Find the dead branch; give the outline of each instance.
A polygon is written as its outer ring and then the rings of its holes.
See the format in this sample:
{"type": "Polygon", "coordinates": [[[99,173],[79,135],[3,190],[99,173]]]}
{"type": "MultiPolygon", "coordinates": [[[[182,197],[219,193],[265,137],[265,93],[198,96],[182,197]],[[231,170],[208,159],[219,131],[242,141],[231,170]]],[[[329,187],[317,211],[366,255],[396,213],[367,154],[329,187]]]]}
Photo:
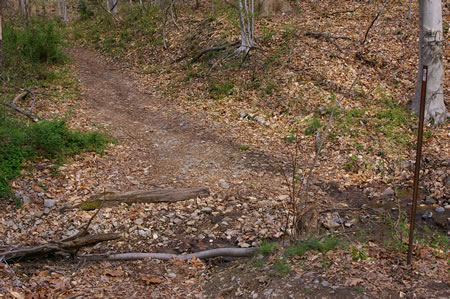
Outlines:
{"type": "Polygon", "coordinates": [[[16,103],[18,100],[22,100],[23,99],[27,96],[29,92],[27,91],[25,91],[15,96],[12,102],[13,105],[16,105],[16,103]]]}
{"type": "Polygon", "coordinates": [[[356,41],[354,38],[345,36],[336,36],[328,32],[307,32],[306,31],[305,36],[309,36],[317,38],[323,37],[329,39],[343,39],[347,40],[356,41]]]}
{"type": "Polygon", "coordinates": [[[385,8],[389,2],[389,0],[386,0],[383,4],[383,6],[379,9],[377,14],[367,29],[365,33],[363,41],[362,40],[361,45],[362,47],[365,43],[367,39],[369,33],[371,29],[374,25],[385,8]]]}
{"type": "Polygon", "coordinates": [[[150,203],[175,202],[204,197],[209,195],[209,191],[208,188],[201,187],[197,188],[189,188],[175,189],[161,190],[139,191],[133,191],[121,193],[111,192],[107,192],[93,196],[93,199],[85,202],[80,205],[80,208],[84,210],[90,210],[98,208],[103,203],[103,207],[109,207],[117,205],[121,203],[131,204],[132,203],[150,203]]]}
{"type": "Polygon", "coordinates": [[[201,50],[199,53],[192,58],[191,63],[193,63],[197,61],[205,54],[209,52],[216,51],[224,50],[228,48],[228,47],[232,47],[237,45],[242,41],[238,40],[224,45],[211,47],[201,50]]]}
{"type": "Polygon", "coordinates": [[[32,247],[0,252],[0,261],[7,262],[14,262],[20,260],[26,260],[34,258],[38,258],[43,257],[60,252],[69,252],[71,253],[78,250],[83,247],[92,246],[98,243],[106,241],[113,240],[120,238],[120,235],[115,233],[104,234],[92,235],[86,236],[72,240],[61,242],[63,241],[52,242],[43,245],[32,247]]]}
{"type": "Polygon", "coordinates": [[[30,119],[35,122],[39,122],[40,118],[32,114],[32,111],[34,107],[36,100],[36,99],[33,92],[29,90],[25,90],[25,91],[15,96],[12,102],[10,103],[4,102],[0,102],[0,104],[7,106],[24,115],[30,119]],[[33,100],[31,105],[28,110],[29,111],[26,111],[16,105],[16,102],[25,98],[29,93],[31,95],[33,100]]]}
{"type": "Polygon", "coordinates": [[[313,37],[318,39],[320,38],[324,38],[329,42],[330,42],[335,45],[339,52],[343,53],[343,51],[339,45],[336,40],[339,39],[343,39],[347,40],[356,41],[354,38],[343,36],[337,36],[330,34],[332,33],[324,32],[308,32],[304,34],[307,36],[313,37]]]}
{"type": "Polygon", "coordinates": [[[30,119],[35,122],[38,122],[40,120],[39,117],[35,116],[30,113],[11,103],[1,102],[0,103],[11,108],[24,115],[30,119]]]}
{"type": "Polygon", "coordinates": [[[217,257],[249,257],[254,255],[259,249],[257,248],[218,248],[216,249],[207,250],[185,255],[181,254],[151,253],[125,253],[117,254],[95,255],[90,255],[80,256],[80,258],[86,261],[113,261],[132,260],[153,259],[164,260],[179,259],[186,260],[194,258],[205,259],[217,257]]]}

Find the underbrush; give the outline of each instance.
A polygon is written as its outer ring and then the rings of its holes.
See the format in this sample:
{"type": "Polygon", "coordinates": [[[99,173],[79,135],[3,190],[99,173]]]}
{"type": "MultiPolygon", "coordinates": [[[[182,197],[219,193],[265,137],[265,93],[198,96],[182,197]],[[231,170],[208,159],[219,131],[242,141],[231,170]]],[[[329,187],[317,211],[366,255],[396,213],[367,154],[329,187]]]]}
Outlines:
{"type": "Polygon", "coordinates": [[[37,18],[32,18],[25,26],[20,20],[16,19],[6,20],[4,27],[3,39],[4,51],[4,59],[0,75],[3,82],[2,87],[8,84],[17,87],[26,87],[35,85],[40,80],[44,80],[53,73],[49,69],[51,65],[58,65],[66,63],[68,59],[62,48],[66,45],[61,31],[57,22],[52,20],[37,18]]]}
{"type": "Polygon", "coordinates": [[[94,151],[101,152],[112,139],[98,132],[84,132],[76,130],[69,130],[64,120],[43,121],[29,125],[13,118],[0,118],[0,198],[9,196],[11,193],[8,182],[12,179],[19,176],[24,160],[33,160],[38,157],[43,157],[53,160],[57,163],[62,163],[65,157],[87,151],[94,151]]]}
{"type": "MultiPolygon", "coordinates": [[[[37,98],[41,93],[48,97],[54,99],[75,97],[77,93],[76,82],[67,68],[63,66],[69,60],[62,49],[66,44],[63,38],[61,24],[56,21],[40,18],[33,18],[28,22],[13,18],[6,20],[4,30],[4,57],[3,66],[0,70],[0,82],[1,102],[8,102],[20,91],[26,89],[37,91],[37,98]]],[[[60,165],[66,157],[86,151],[102,151],[111,139],[98,132],[85,132],[69,129],[64,120],[47,120],[29,124],[21,119],[19,115],[2,105],[0,109],[0,198],[9,198],[12,194],[8,181],[20,176],[24,160],[33,160],[40,157],[49,159],[60,165]]]]}
{"type": "Polygon", "coordinates": [[[325,237],[314,238],[310,238],[304,241],[294,243],[286,248],[280,248],[276,242],[263,241],[260,246],[259,252],[260,256],[255,259],[253,263],[256,268],[262,269],[266,263],[270,263],[272,271],[271,274],[277,276],[284,276],[290,272],[293,266],[299,262],[298,259],[310,251],[317,252],[322,254],[321,264],[323,268],[327,268],[330,266],[330,262],[328,258],[325,254],[329,251],[334,250],[339,247],[344,247],[348,244],[333,236],[323,236],[325,237]]]}
{"type": "Polygon", "coordinates": [[[82,1],[79,7],[80,18],[72,25],[72,38],[78,42],[81,39],[84,43],[92,45],[97,49],[107,54],[118,55],[122,54],[127,50],[131,48],[141,48],[146,45],[154,45],[161,44],[162,40],[162,36],[159,31],[161,15],[159,7],[155,5],[148,5],[148,7],[144,7],[137,5],[132,5],[126,4],[122,5],[117,16],[114,16],[106,12],[93,2],[82,1]]]}

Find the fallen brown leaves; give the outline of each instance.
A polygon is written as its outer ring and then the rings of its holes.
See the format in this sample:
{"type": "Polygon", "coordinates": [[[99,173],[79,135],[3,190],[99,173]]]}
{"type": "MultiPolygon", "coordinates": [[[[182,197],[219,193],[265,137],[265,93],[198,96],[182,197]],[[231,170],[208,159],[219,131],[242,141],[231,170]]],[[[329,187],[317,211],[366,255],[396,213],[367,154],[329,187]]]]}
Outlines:
{"type": "MultiPolygon", "coordinates": [[[[0,219],[1,246],[36,245],[76,234],[79,226],[91,217],[93,213],[70,209],[97,193],[146,189],[150,187],[188,187],[205,184],[210,186],[212,195],[204,199],[172,204],[137,204],[103,209],[91,226],[93,232],[119,232],[127,239],[86,250],[84,254],[171,248],[177,252],[189,252],[228,245],[253,246],[265,238],[283,237],[284,199],[288,191],[277,169],[279,163],[288,167],[289,147],[283,139],[293,131],[304,132],[317,114],[322,121],[334,94],[343,94],[359,71],[365,70],[355,92],[344,97],[341,117],[336,122],[314,173],[316,180],[309,196],[322,209],[352,205],[345,188],[375,186],[376,192],[382,192],[381,184],[409,184],[412,177],[411,167],[402,165],[413,159],[413,150],[388,138],[387,133],[377,129],[383,124],[376,118],[387,97],[405,107],[414,87],[417,59],[416,49],[417,29],[413,21],[406,21],[406,1],[393,4],[380,18],[361,52],[352,39],[359,40],[376,12],[375,5],[348,1],[320,1],[313,5],[306,1],[298,3],[302,13],[288,18],[276,17],[260,20],[257,25],[267,53],[254,55],[239,71],[226,65],[208,77],[204,76],[203,62],[189,66],[195,75],[187,79],[184,62],[167,65],[184,52],[189,41],[182,38],[189,31],[195,32],[196,49],[212,45],[221,37],[230,38],[229,32],[239,33],[223,16],[202,24],[203,15],[180,12],[179,23],[187,26],[168,35],[169,51],[163,51],[157,47],[131,50],[125,58],[140,70],[156,72],[140,73],[85,50],[74,50],[76,65],[68,68],[82,79],[81,98],[65,95],[66,102],[38,100],[36,109],[47,118],[73,111],[71,126],[87,129],[102,125],[121,142],[112,146],[102,155],[89,153],[70,158],[64,166],[55,171],[51,161],[41,160],[27,164],[22,177],[11,184],[17,196],[27,203],[20,209],[2,201],[0,219]],[[233,82],[233,91],[217,101],[209,92],[211,82],[233,82]],[[337,41],[339,48],[326,40],[303,36],[303,32],[324,32],[350,38],[337,41]],[[262,116],[270,125],[265,126],[251,119],[240,117],[241,112],[262,116]],[[364,111],[345,124],[345,114],[357,110],[364,111]],[[222,178],[230,185],[229,189],[217,186],[222,178]],[[46,199],[55,199],[55,205],[43,206],[46,199]],[[338,182],[337,188],[326,191],[331,182],[338,182]],[[324,15],[328,10],[349,12],[324,15]]],[[[203,280],[209,277],[208,268],[199,260],[184,261],[176,260],[167,265],[156,261],[83,264],[64,260],[38,264],[0,265],[0,292],[16,298],[63,297],[79,295],[86,297],[138,297],[148,293],[150,297],[170,298],[203,295],[203,280]]],[[[305,256],[306,265],[296,265],[293,271],[304,275],[299,286],[310,288],[313,280],[325,278],[336,287],[365,288],[368,295],[376,296],[390,289],[397,296],[404,294],[431,297],[440,292],[428,286],[434,282],[445,283],[447,265],[441,255],[426,247],[417,247],[413,270],[403,265],[403,256],[369,242],[367,261],[354,261],[347,251],[339,250],[326,257],[332,261],[329,269],[321,266],[322,255],[314,253],[305,256]]],[[[448,190],[446,183],[449,133],[448,124],[435,130],[425,143],[424,154],[431,160],[424,165],[424,185],[435,198],[443,198],[448,190]]],[[[286,284],[281,280],[257,279],[250,268],[238,270],[248,276],[247,295],[286,284]]],[[[315,146],[314,137],[300,135],[305,170],[310,164],[315,146]]],[[[406,134],[406,143],[414,139],[413,126],[395,130],[395,135],[406,134]]],[[[230,289],[218,280],[224,296],[245,293],[246,289],[230,289]]],[[[351,216],[360,223],[375,220],[361,212],[351,216]]],[[[448,95],[449,83],[446,79],[444,89],[448,95]]],[[[234,274],[224,278],[227,283],[232,280],[234,274]]],[[[332,296],[331,290],[326,289],[325,295],[332,296]]]]}

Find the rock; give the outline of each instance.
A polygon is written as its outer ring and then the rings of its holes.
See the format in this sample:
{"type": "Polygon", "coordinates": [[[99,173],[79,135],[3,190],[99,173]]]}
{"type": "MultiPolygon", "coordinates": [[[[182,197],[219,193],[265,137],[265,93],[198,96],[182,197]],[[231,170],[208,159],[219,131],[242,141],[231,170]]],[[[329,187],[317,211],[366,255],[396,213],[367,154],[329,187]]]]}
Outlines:
{"type": "Polygon", "coordinates": [[[138,225],[142,225],[144,221],[143,218],[139,218],[135,220],[135,223],[138,225]]]}
{"type": "Polygon", "coordinates": [[[382,194],[383,196],[388,197],[393,196],[395,195],[395,191],[391,188],[389,187],[387,188],[386,188],[382,194]]]}
{"type": "Polygon", "coordinates": [[[328,282],[324,280],[324,281],[321,282],[321,285],[324,287],[328,287],[329,285],[329,283],[328,282]]]}
{"type": "Polygon", "coordinates": [[[436,207],[435,211],[438,213],[444,213],[445,212],[445,208],[443,207],[439,207],[441,206],[437,207],[436,207]]]}
{"type": "Polygon", "coordinates": [[[273,292],[273,289],[269,289],[265,291],[264,294],[265,297],[269,297],[273,292]]]}
{"type": "Polygon", "coordinates": [[[251,245],[245,242],[242,242],[237,245],[240,246],[242,248],[249,248],[251,245]]]}
{"type": "Polygon", "coordinates": [[[319,282],[318,278],[317,280],[316,278],[313,282],[314,284],[318,284],[319,282]]]}
{"type": "Polygon", "coordinates": [[[450,210],[450,204],[448,204],[443,207],[447,210],[450,210]]]}
{"type": "Polygon", "coordinates": [[[204,207],[206,208],[202,208],[201,211],[202,212],[207,214],[211,214],[212,210],[212,208],[208,207],[204,207]]]}
{"type": "Polygon", "coordinates": [[[279,195],[278,198],[280,201],[285,201],[289,199],[291,197],[288,195],[279,195]]]}
{"type": "Polygon", "coordinates": [[[345,227],[350,228],[353,224],[353,222],[345,222],[344,225],[345,227]]]}
{"type": "Polygon", "coordinates": [[[444,181],[444,183],[446,187],[450,187],[450,175],[446,177],[444,181]]]}
{"type": "Polygon", "coordinates": [[[336,217],[332,219],[332,221],[338,224],[339,224],[339,225],[344,223],[344,219],[343,219],[339,217],[336,217]]]}
{"type": "Polygon", "coordinates": [[[435,204],[437,201],[434,199],[430,197],[427,197],[425,201],[425,204],[430,205],[435,204]]]}
{"type": "Polygon", "coordinates": [[[56,201],[52,199],[45,199],[44,202],[44,207],[48,208],[52,208],[56,205],[56,201]]]}
{"type": "Polygon", "coordinates": [[[148,232],[145,230],[139,230],[138,233],[140,236],[144,237],[148,236],[148,232]]]}
{"type": "Polygon", "coordinates": [[[27,196],[23,196],[22,199],[22,204],[25,205],[26,205],[30,203],[30,198],[27,196]]]}
{"type": "Polygon", "coordinates": [[[228,183],[223,180],[220,180],[219,182],[219,186],[224,189],[228,189],[230,186],[228,183]]]}
{"type": "Polygon", "coordinates": [[[426,211],[422,216],[421,215],[422,219],[424,219],[424,220],[432,218],[433,214],[431,211],[426,211]]]}
{"type": "Polygon", "coordinates": [[[171,278],[175,278],[176,276],[176,274],[174,273],[168,273],[167,277],[171,278]]]}
{"type": "Polygon", "coordinates": [[[337,223],[331,219],[328,218],[324,220],[323,223],[324,226],[329,229],[332,229],[340,226],[341,225],[337,223]]]}

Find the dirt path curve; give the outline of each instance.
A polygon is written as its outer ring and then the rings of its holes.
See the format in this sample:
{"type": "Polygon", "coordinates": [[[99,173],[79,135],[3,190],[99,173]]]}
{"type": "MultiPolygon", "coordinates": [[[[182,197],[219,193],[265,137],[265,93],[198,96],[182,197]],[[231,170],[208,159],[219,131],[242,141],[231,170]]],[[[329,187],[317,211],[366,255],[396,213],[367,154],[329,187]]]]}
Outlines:
{"type": "Polygon", "coordinates": [[[190,115],[173,104],[167,103],[154,86],[144,86],[124,67],[108,64],[104,58],[89,50],[77,48],[69,52],[74,61],[84,90],[82,94],[87,101],[83,109],[92,122],[103,125],[122,143],[128,145],[131,151],[128,160],[122,169],[116,170],[128,178],[127,169],[134,173],[128,185],[120,178],[120,173],[116,175],[116,180],[111,184],[119,184],[124,189],[137,189],[135,185],[166,187],[183,186],[209,186],[214,189],[221,185],[227,189],[222,180],[232,187],[251,179],[254,187],[261,187],[260,190],[267,186],[267,182],[276,172],[274,165],[269,162],[270,158],[259,153],[244,152],[226,136],[219,136],[215,129],[220,125],[214,124],[203,115],[190,115]]]}

